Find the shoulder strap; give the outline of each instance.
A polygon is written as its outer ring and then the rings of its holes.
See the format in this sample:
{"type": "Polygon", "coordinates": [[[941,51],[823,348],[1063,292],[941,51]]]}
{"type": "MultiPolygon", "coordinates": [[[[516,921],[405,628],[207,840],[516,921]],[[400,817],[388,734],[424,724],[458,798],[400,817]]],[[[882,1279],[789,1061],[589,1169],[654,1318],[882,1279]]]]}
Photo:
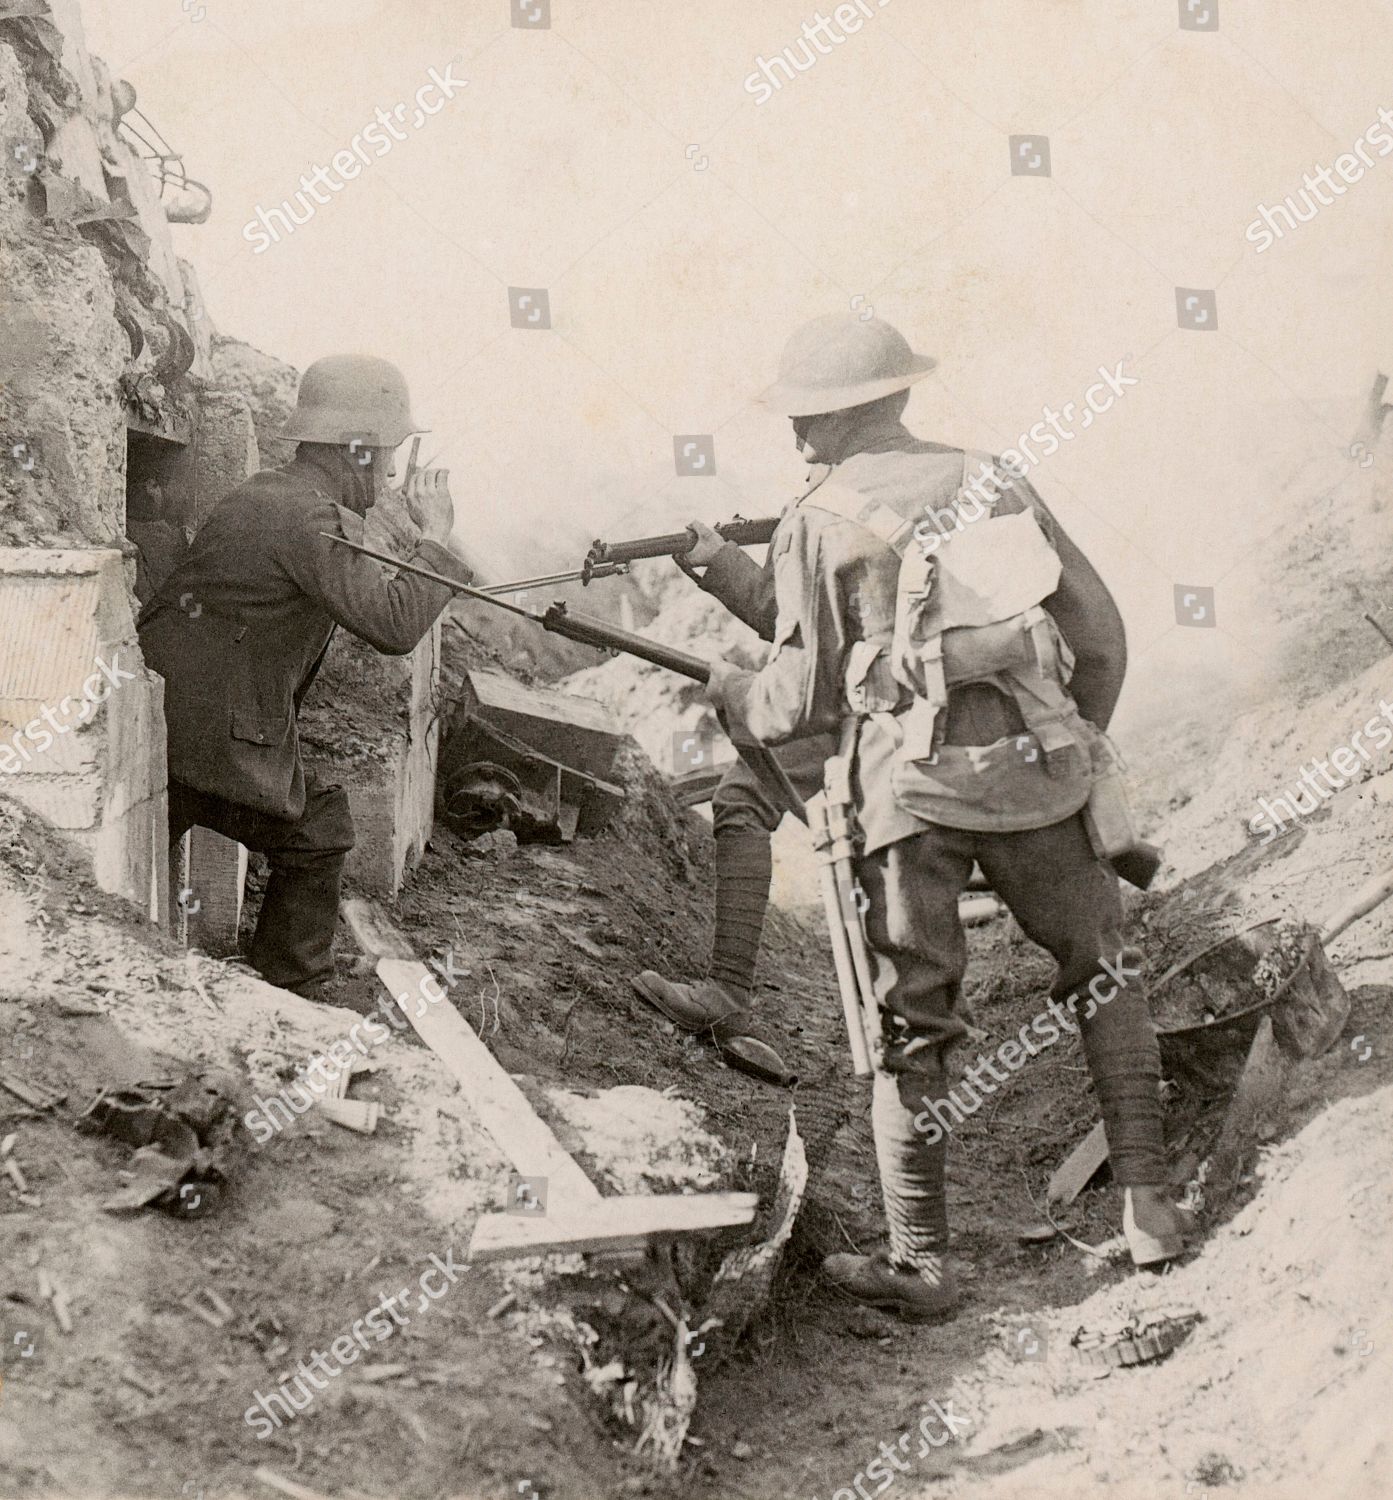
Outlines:
{"type": "Polygon", "coordinates": [[[891,507],[829,479],[821,484],[807,497],[814,505],[869,531],[902,557],[913,537],[916,523],[914,519],[906,519],[891,507]]]}

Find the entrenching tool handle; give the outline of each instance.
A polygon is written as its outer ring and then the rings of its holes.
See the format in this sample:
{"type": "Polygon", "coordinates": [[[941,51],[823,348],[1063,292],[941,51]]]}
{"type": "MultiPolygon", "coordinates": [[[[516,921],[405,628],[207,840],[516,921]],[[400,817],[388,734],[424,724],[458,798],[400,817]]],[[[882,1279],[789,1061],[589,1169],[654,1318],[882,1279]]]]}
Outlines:
{"type": "MultiPolygon", "coordinates": [[[[868,1048],[873,1053],[878,1051],[874,1040],[880,1024],[870,967],[869,953],[866,942],[849,859],[835,859],[834,874],[860,1005],[862,1031],[868,1048]]],[[[876,1069],[876,1058],[872,1056],[872,1069],[876,1069]]]]}
{"type": "Polygon", "coordinates": [[[856,977],[834,870],[831,861],[825,794],[819,792],[807,802],[807,816],[819,866],[819,875],[836,972],[855,1075],[866,1076],[873,1071],[866,1039],[862,999],[856,977]]]}
{"type": "Polygon", "coordinates": [[[1354,894],[1346,904],[1326,918],[1320,930],[1319,937],[1322,944],[1331,942],[1351,925],[1393,895],[1393,866],[1372,878],[1354,894]]]}

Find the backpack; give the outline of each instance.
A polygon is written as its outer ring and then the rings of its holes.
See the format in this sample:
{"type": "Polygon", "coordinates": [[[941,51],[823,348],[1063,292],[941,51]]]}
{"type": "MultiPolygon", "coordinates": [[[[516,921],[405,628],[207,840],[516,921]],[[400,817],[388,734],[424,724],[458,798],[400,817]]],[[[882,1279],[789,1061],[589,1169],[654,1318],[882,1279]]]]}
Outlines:
{"type": "Polygon", "coordinates": [[[908,708],[894,714],[898,761],[936,763],[950,687],[972,682],[988,682],[1013,700],[1050,773],[1060,772],[1077,754],[1089,763],[1091,746],[1080,743],[1078,712],[1068,689],[1074,655],[1043,603],[1058,587],[1062,570],[1060,556],[1031,508],[997,516],[995,498],[986,507],[973,491],[984,481],[968,481],[973,458],[1004,487],[990,456],[964,452],[961,483],[947,508],[924,507],[922,495],[912,497],[922,514],[907,516],[894,507],[836,483],[835,473],[809,497],[809,503],[862,526],[894,550],[900,560],[892,639],[856,643],[847,665],[847,701],[852,714],[882,713],[904,688],[913,696],[908,708]]]}

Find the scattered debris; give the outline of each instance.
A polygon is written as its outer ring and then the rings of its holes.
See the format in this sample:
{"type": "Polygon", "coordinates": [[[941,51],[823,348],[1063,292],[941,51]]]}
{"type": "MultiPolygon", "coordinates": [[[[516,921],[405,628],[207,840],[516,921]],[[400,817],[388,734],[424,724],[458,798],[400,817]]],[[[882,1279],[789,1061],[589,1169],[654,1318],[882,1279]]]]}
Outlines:
{"type": "Polygon", "coordinates": [[[52,1275],[41,1267],[37,1274],[39,1294],[42,1301],[49,1302],[55,1318],[63,1334],[70,1335],[73,1331],[69,1299],[67,1293],[52,1275]]]}
{"type": "Polygon", "coordinates": [[[491,1320],[496,1320],[516,1304],[517,1300],[516,1292],[510,1290],[487,1309],[486,1317],[491,1320]]]}
{"type": "Polygon", "coordinates": [[[18,1163],[13,1158],[12,1153],[17,1137],[13,1132],[0,1139],[0,1164],[13,1183],[18,1194],[22,1197],[28,1194],[29,1185],[18,1163]]]}
{"type": "Polygon", "coordinates": [[[333,1500],[333,1498],[288,1479],[266,1466],[259,1466],[254,1472],[254,1477],[261,1483],[294,1500],[333,1500]]]}
{"type": "Polygon", "coordinates": [[[1069,1341],[1082,1362],[1099,1367],[1120,1368],[1155,1362],[1165,1358],[1186,1339],[1195,1326],[1203,1320],[1203,1315],[1196,1311],[1173,1315],[1166,1315],[1138,1325],[1128,1324],[1117,1330],[1097,1331],[1079,1328],[1069,1341]]]}
{"type": "Polygon", "coordinates": [[[256,1344],[267,1364],[272,1366],[289,1354],[289,1345],[285,1337],[285,1330],[280,1320],[273,1312],[259,1312],[247,1317],[245,1324],[246,1331],[256,1344]]]}
{"type": "Polygon", "coordinates": [[[154,1399],[160,1395],[163,1389],[161,1385],[150,1381],[128,1366],[124,1366],[118,1370],[118,1378],[149,1398],[154,1399]]]}
{"type": "Polygon", "coordinates": [[[221,1329],[234,1319],[233,1311],[214,1289],[205,1287],[186,1295],[180,1299],[183,1306],[215,1329],[221,1329]]]}
{"type": "Polygon", "coordinates": [[[22,1082],[9,1073],[0,1073],[0,1086],[34,1109],[41,1111],[50,1111],[55,1109],[66,1100],[66,1094],[55,1093],[35,1084],[22,1082]]]}
{"type": "Polygon", "coordinates": [[[78,1121],[79,1130],[105,1134],[137,1148],[132,1158],[131,1182],[103,1203],[109,1213],[132,1212],[151,1204],[192,1217],[206,1215],[220,1203],[227,1174],[228,1151],[236,1120],[231,1087],[208,1072],[191,1073],[176,1085],[142,1085],[112,1093],[103,1087],[78,1121]]]}
{"type": "Polygon", "coordinates": [[[1104,1124],[1100,1119],[1052,1176],[1047,1187],[1046,1200],[1048,1205],[1065,1207],[1073,1202],[1107,1161],[1109,1149],[1104,1124]]]}

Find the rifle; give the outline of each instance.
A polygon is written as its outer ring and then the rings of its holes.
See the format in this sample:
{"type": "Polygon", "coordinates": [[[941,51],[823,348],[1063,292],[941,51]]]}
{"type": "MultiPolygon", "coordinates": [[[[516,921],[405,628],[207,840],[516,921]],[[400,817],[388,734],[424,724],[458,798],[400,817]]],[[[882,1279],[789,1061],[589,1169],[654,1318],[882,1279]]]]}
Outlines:
{"type": "Polygon", "coordinates": [[[580,580],[585,585],[593,578],[628,575],[629,570],[628,563],[600,563],[582,569],[514,581],[506,584],[487,586],[483,591],[495,595],[501,595],[580,580]]]}
{"type": "MultiPolygon", "coordinates": [[[[572,641],[604,650],[624,652],[705,685],[710,680],[711,667],[708,661],[583,614],[569,612],[564,601],[555,602],[542,614],[433,571],[360,545],[336,534],[320,532],[319,536],[387,565],[432,581],[468,598],[476,599],[524,618],[572,641]]],[[[735,744],[736,751],[765,782],[774,788],[787,811],[806,821],[806,815],[801,798],[772,754],[762,746],[735,744]]]]}
{"type": "MultiPolygon", "coordinates": [[[[689,527],[679,532],[641,539],[611,543],[598,539],[593,543],[586,557],[581,574],[583,584],[588,584],[598,564],[623,563],[662,556],[682,557],[696,544],[696,533],[689,527]]],[[[747,520],[738,516],[729,521],[718,525],[713,529],[724,539],[741,546],[765,545],[769,542],[778,523],[778,518],[747,520]]]]}

